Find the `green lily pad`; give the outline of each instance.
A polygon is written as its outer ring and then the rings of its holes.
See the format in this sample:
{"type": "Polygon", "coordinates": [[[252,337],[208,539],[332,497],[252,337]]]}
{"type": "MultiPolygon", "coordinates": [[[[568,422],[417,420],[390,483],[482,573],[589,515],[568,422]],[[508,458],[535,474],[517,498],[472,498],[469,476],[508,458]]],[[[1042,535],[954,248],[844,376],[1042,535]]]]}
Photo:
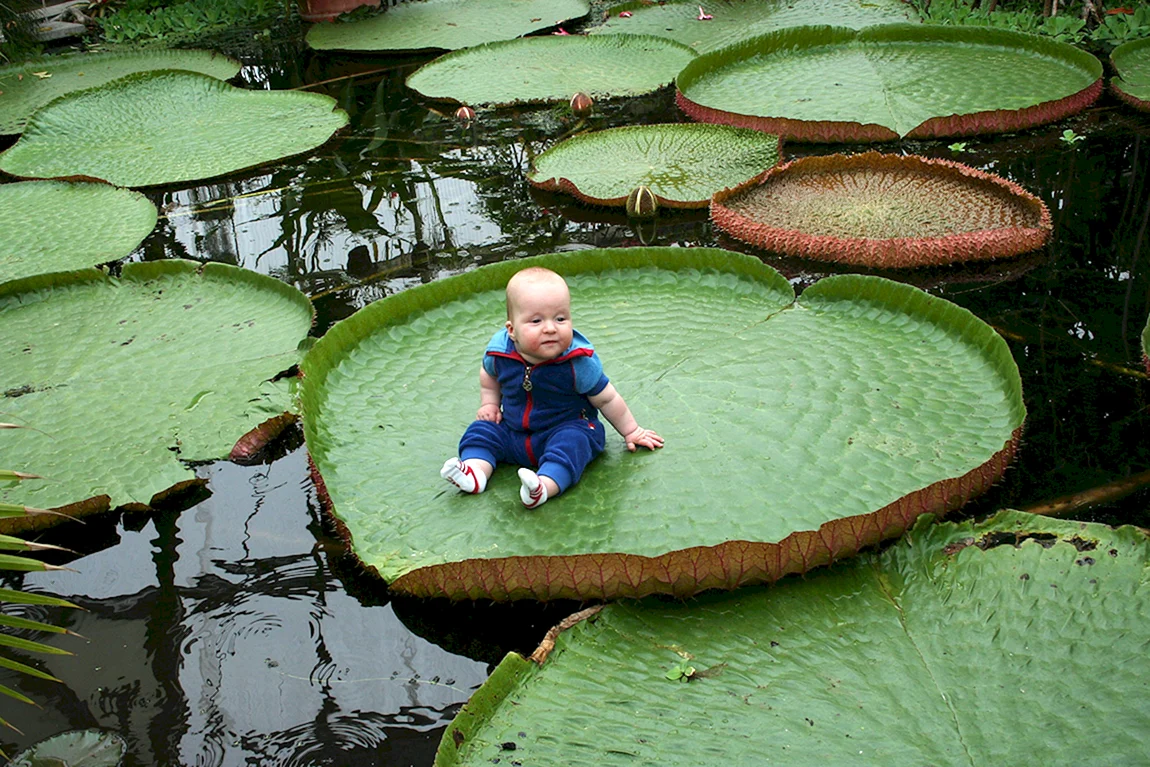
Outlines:
{"type": "Polygon", "coordinates": [[[128,746],[122,737],[111,731],[90,729],[69,731],[46,739],[21,752],[9,763],[9,767],[120,767],[128,746]]]}
{"type": "Polygon", "coordinates": [[[157,221],[157,211],[154,205],[140,193],[102,184],[35,181],[0,185],[0,282],[38,274],[82,268],[120,259],[130,254],[154,228],[157,221]]]}
{"type": "Polygon", "coordinates": [[[743,764],[808,765],[1024,765],[1051,755],[1055,761],[1137,765],[1150,750],[1150,712],[1139,704],[1150,681],[1147,658],[1150,546],[1142,532],[1005,512],[984,524],[922,524],[883,554],[866,554],[817,574],[766,588],[705,595],[689,602],[616,603],[560,634],[542,667],[510,653],[445,731],[435,763],[439,767],[489,764],[511,758],[526,765],[743,764]],[[695,670],[686,684],[668,679],[665,672],[687,660],[695,670]]]}
{"type": "Polygon", "coordinates": [[[896,0],[772,0],[756,2],[744,0],[720,0],[716,2],[685,0],[656,4],[641,0],[611,7],[604,23],[588,30],[588,34],[649,34],[675,40],[704,53],[769,32],[795,26],[822,24],[842,26],[856,29],[877,24],[917,22],[917,15],[909,4],[896,0]],[[700,19],[700,7],[712,19],[700,19]],[[630,17],[622,17],[619,13],[631,13],[630,17]]]}
{"type": "Polygon", "coordinates": [[[715,191],[741,183],[774,166],[779,159],[778,137],[753,130],[706,124],[666,124],[658,125],[621,127],[576,136],[557,144],[534,158],[534,168],[527,176],[530,183],[545,190],[569,192],[584,201],[604,205],[623,205],[629,193],[640,185],[648,186],[661,204],[671,207],[705,207],[715,191]]]}
{"type": "Polygon", "coordinates": [[[756,258],[715,249],[636,248],[580,251],[495,264],[375,302],[329,330],[304,359],[301,391],[306,441],[339,521],[348,529],[357,556],[398,590],[420,595],[502,599],[629,596],[657,592],[688,595],[703,589],[767,581],[826,562],[899,531],[923,511],[955,507],[1001,475],[1024,416],[1018,370],[1002,337],[967,311],[895,281],[850,275],[828,278],[809,288],[796,303],[789,282],[756,258]],[[504,285],[513,273],[532,264],[563,273],[572,288],[574,325],[596,345],[606,371],[640,421],[668,440],[662,451],[631,454],[611,431],[607,448],[575,486],[534,514],[523,511],[514,467],[500,467],[481,496],[450,493],[438,472],[478,407],[478,363],[488,339],[505,320],[504,285]]]}
{"type": "Polygon", "coordinates": [[[656,37],[635,35],[585,36],[568,35],[535,37],[492,43],[447,54],[423,66],[407,78],[406,85],[427,97],[453,100],[472,105],[503,105],[517,103],[564,101],[580,91],[595,97],[633,96],[652,92],[670,83],[678,72],[694,57],[694,51],[679,43],[656,37]]]}
{"type": "Polygon", "coordinates": [[[1095,57],[1070,45],[1035,36],[985,27],[949,27],[914,25],[883,25],[858,31],[835,27],[799,27],[768,34],[697,57],[677,76],[679,106],[695,119],[761,129],[788,138],[812,141],[891,141],[901,136],[936,137],[1016,130],[1054,121],[1086,108],[1101,92],[1102,65],[1095,57]]]}
{"type": "Polygon", "coordinates": [[[298,361],[297,345],[306,337],[313,316],[309,300],[298,291],[274,279],[226,265],[171,260],[127,265],[118,279],[92,269],[29,278],[0,285],[0,395],[4,420],[30,427],[10,432],[0,444],[0,465],[30,467],[46,479],[0,484],[0,501],[42,508],[60,507],[100,495],[110,495],[113,504],[150,503],[154,496],[196,476],[182,462],[223,458],[240,437],[260,423],[292,407],[286,385],[269,380],[298,361]]]}
{"type": "Polygon", "coordinates": [[[241,89],[199,73],[170,70],[128,75],[100,87],[65,95],[35,113],[19,141],[0,155],[0,170],[24,178],[57,178],[80,177],[99,179],[121,186],[140,187],[212,178],[306,152],[326,142],[349,118],[330,96],[302,91],[256,91],[241,89]]]}
{"type": "Polygon", "coordinates": [[[223,80],[230,79],[239,73],[241,67],[238,61],[210,51],[149,49],[129,52],[94,53],[54,56],[0,68],[0,133],[13,134],[22,132],[28,120],[35,111],[57,97],[79,90],[96,87],[129,74],[162,69],[175,69],[199,72],[223,80]]]}
{"type": "Polygon", "coordinates": [[[589,12],[590,7],[586,0],[453,0],[418,0],[388,7],[385,13],[353,22],[314,25],[306,35],[307,45],[318,50],[350,50],[385,51],[440,49],[453,50],[514,38],[584,16],[589,12]]]}
{"type": "Polygon", "coordinates": [[[1122,100],[1143,111],[1150,111],[1150,38],[1126,42],[1115,48],[1111,55],[1111,61],[1119,77],[1110,80],[1112,89],[1122,100]]]}

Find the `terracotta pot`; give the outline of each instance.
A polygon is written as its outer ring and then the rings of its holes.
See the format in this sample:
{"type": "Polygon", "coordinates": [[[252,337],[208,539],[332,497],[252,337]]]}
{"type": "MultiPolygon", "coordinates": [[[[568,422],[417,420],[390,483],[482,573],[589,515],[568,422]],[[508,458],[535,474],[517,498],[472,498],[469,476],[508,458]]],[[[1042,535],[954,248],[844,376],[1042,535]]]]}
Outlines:
{"type": "Polygon", "coordinates": [[[380,0],[299,0],[300,17],[305,21],[314,22],[332,21],[339,14],[347,12],[364,5],[373,6],[380,6],[380,0]]]}

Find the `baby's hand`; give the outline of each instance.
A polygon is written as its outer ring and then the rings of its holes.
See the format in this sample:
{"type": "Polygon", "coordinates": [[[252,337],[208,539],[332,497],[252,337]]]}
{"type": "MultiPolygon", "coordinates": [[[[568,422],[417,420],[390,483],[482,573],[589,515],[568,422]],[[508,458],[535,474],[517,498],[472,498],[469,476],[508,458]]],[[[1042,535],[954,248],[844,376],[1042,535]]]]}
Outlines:
{"type": "Polygon", "coordinates": [[[500,423],[502,419],[501,411],[498,405],[487,404],[480,407],[477,413],[477,420],[484,421],[488,421],[496,423],[500,423]]]}
{"type": "Polygon", "coordinates": [[[625,437],[627,449],[634,453],[639,445],[652,450],[663,447],[664,443],[664,439],[655,432],[638,426],[636,429],[625,437]]]}

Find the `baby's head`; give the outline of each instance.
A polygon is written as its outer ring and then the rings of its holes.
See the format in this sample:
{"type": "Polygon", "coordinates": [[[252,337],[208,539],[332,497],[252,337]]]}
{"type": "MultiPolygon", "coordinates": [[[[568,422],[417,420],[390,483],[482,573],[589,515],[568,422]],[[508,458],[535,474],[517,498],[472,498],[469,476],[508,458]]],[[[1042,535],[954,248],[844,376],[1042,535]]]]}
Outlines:
{"type": "Polygon", "coordinates": [[[530,267],[515,274],[509,281],[506,288],[507,310],[507,330],[518,352],[531,365],[561,356],[571,344],[573,332],[571,323],[570,294],[566,283],[561,276],[550,270],[538,267],[530,267]]]}

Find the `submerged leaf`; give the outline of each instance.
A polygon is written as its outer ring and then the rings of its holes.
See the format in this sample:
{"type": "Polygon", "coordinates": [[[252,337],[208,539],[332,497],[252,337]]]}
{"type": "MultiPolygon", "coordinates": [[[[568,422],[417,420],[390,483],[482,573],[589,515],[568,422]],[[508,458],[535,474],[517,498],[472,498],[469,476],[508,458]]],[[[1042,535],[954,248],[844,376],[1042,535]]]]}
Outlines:
{"type": "Polygon", "coordinates": [[[8,767],[86,767],[119,767],[127,750],[127,744],[121,736],[111,731],[92,729],[65,732],[46,739],[17,754],[8,767]]]}
{"type": "Polygon", "coordinates": [[[701,596],[686,603],[653,600],[607,605],[594,621],[584,621],[558,636],[554,652],[541,667],[510,653],[457,716],[442,738],[435,765],[486,766],[499,759],[500,742],[514,742],[517,761],[532,765],[613,767],[617,765],[885,765],[890,767],[963,764],[978,767],[1032,764],[1040,754],[1104,764],[1137,764],[1150,752],[1150,710],[1137,704],[1150,682],[1146,614],[1150,607],[1150,547],[1143,532],[1004,512],[985,524],[920,524],[898,544],[881,554],[869,553],[824,571],[767,588],[701,596]],[[690,651],[695,666],[725,663],[725,673],[675,686],[650,671],[678,660],[671,647],[690,651]]]}

